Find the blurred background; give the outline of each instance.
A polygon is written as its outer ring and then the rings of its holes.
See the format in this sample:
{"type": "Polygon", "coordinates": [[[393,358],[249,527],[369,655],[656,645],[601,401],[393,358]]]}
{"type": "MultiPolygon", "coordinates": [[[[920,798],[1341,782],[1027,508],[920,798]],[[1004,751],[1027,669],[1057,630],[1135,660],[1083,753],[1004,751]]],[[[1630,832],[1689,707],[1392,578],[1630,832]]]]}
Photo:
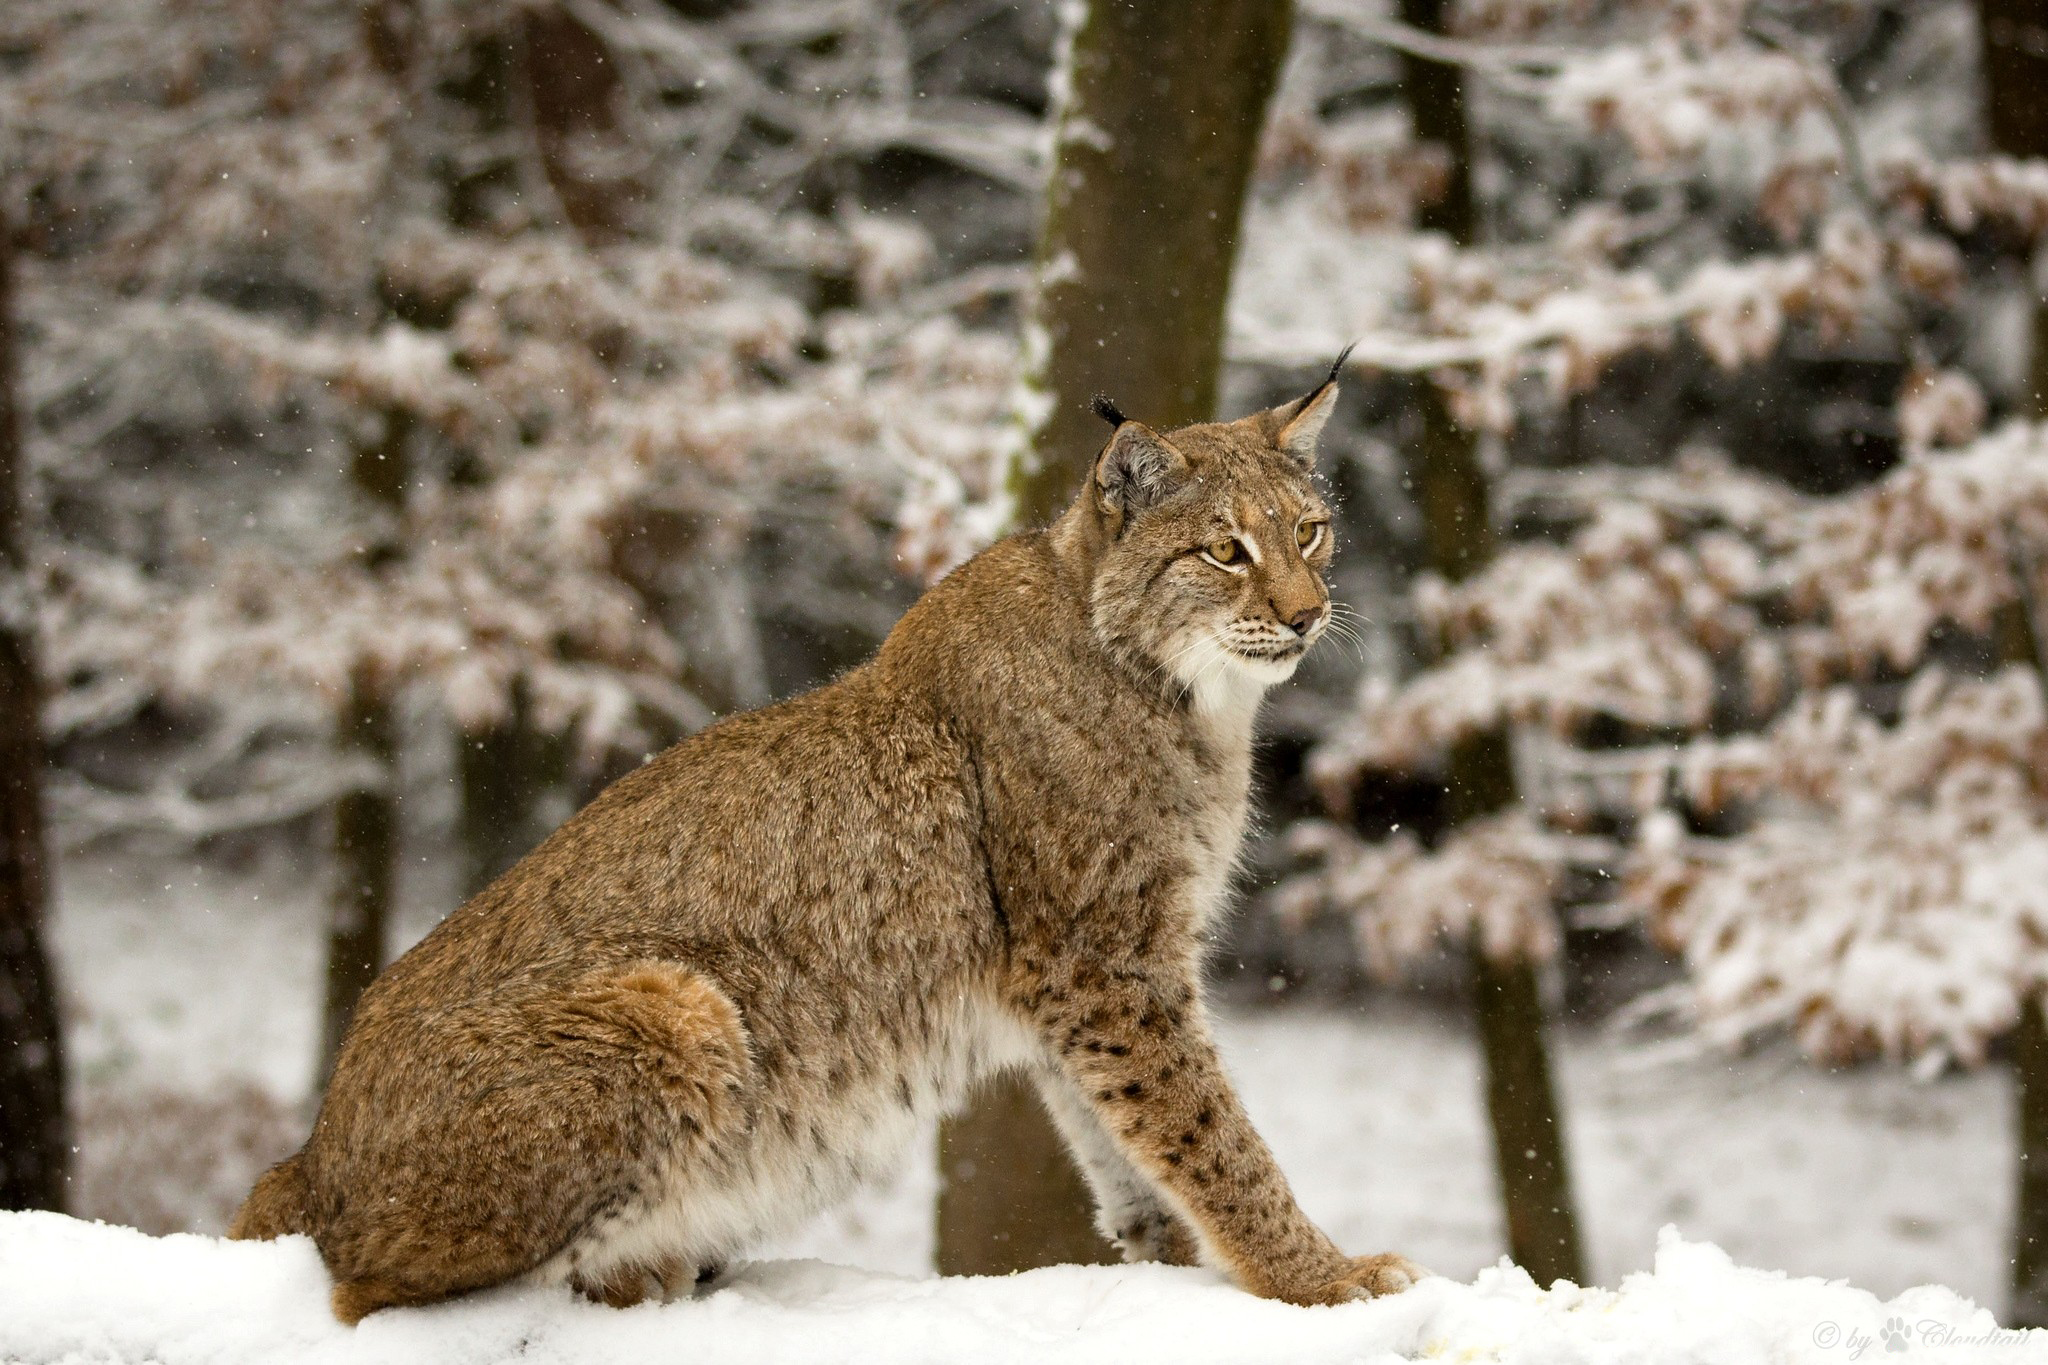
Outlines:
{"type": "MultiPolygon", "coordinates": [[[[352,1002],[373,973],[612,779],[698,727],[826,680],[870,654],[920,588],[994,538],[1062,507],[1104,437],[1090,394],[1160,427],[1300,394],[1354,341],[1321,472],[1338,509],[1340,630],[1268,704],[1242,909],[1213,952],[1225,1057],[1308,1211],[1352,1251],[1398,1250],[1459,1277],[1510,1253],[1538,1277],[1605,1283],[1648,1263],[1665,1222],[1754,1264],[1895,1291],[1940,1280],[2022,1324],[2048,1320],[2048,728],[2036,612],[2047,545],[2048,3],[2006,0],[9,0],[0,29],[0,1205],[217,1233],[261,1167],[297,1147],[352,1002]]],[[[1000,1085],[915,1151],[902,1177],[778,1248],[910,1274],[1105,1257],[1034,1100],[1000,1085]]]]}

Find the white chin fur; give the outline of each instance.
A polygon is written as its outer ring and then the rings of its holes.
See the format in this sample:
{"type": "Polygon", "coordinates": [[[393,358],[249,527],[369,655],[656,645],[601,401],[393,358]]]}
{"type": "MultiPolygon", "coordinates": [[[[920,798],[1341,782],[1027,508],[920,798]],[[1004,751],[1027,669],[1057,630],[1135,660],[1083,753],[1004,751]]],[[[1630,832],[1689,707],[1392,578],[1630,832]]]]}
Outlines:
{"type": "Polygon", "coordinates": [[[1304,656],[1302,651],[1284,659],[1263,660],[1233,655],[1236,666],[1263,686],[1269,687],[1288,680],[1296,670],[1304,656]]]}
{"type": "Polygon", "coordinates": [[[1284,660],[1257,660],[1228,649],[1212,636],[1204,636],[1183,646],[1174,657],[1173,672],[1190,694],[1196,710],[1211,717],[1249,720],[1267,688],[1291,678],[1300,661],[1300,654],[1284,660]]]}

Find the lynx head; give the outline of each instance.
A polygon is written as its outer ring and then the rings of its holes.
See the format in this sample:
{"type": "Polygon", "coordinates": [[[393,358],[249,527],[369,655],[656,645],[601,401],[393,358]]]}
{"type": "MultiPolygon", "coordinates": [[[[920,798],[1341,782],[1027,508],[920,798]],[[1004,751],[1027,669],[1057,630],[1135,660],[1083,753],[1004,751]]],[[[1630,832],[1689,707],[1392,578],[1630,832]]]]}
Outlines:
{"type": "Polygon", "coordinates": [[[1161,433],[1126,418],[1104,399],[1096,408],[1115,428],[1073,513],[1092,520],[1098,551],[1090,593],[1091,614],[1096,633],[1110,649],[1176,683],[1198,706],[1255,700],[1265,687],[1287,679],[1330,622],[1330,600],[1325,578],[1333,549],[1328,507],[1313,484],[1315,443],[1335,404],[1341,355],[1327,380],[1300,399],[1230,422],[1199,423],[1161,433]]]}

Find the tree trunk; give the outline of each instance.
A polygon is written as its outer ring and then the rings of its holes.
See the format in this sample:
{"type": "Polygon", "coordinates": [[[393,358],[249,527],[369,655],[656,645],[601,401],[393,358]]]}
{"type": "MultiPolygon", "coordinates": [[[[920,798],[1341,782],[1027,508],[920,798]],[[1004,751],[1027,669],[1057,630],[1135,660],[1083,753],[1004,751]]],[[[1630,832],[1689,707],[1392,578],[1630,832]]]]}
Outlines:
{"type": "Polygon", "coordinates": [[[476,733],[459,732],[457,769],[461,806],[460,821],[464,862],[463,895],[474,895],[526,854],[550,831],[543,827],[542,805],[552,783],[562,775],[559,746],[532,728],[524,686],[515,684],[510,712],[501,722],[476,733]]]}
{"type": "Polygon", "coordinates": [[[1039,289],[1032,308],[1033,388],[1044,409],[1032,432],[1034,462],[1018,479],[1019,516],[1043,522],[1063,508],[1107,433],[1087,404],[1096,393],[1107,394],[1134,418],[1161,428],[1214,417],[1228,293],[1245,195],[1271,94],[1286,52],[1291,23],[1289,0],[1093,0],[1070,36],[1066,95],[1055,112],[1056,147],[1038,249],[1039,289]]]}
{"type": "Polygon", "coordinates": [[[462,895],[472,897],[520,858],[528,847],[522,830],[526,777],[524,736],[515,716],[479,731],[456,732],[461,843],[463,860],[462,895]]]}
{"type": "MultiPolygon", "coordinates": [[[[2011,1040],[2018,1163],[2012,1248],[2013,1277],[2006,1325],[2014,1327],[2048,1327],[2048,1025],[2042,1016],[2048,1000],[2039,992],[2022,1003],[2019,1019],[2011,1040]]],[[[2025,591],[2019,599],[2002,605],[1994,620],[1994,641],[2001,664],[2031,666],[2048,689],[2048,677],[2025,591]]],[[[2042,356],[2037,349],[2034,362],[2038,372],[2042,356]]]]}
{"type": "Polygon", "coordinates": [[[1992,144],[2000,152],[2019,157],[2039,156],[2048,150],[2048,8],[2038,0],[1978,0],[1986,122],[1992,144]]]}
{"type": "Polygon", "coordinates": [[[615,61],[602,39],[566,7],[527,7],[519,11],[518,36],[523,82],[514,94],[516,115],[535,144],[541,183],[527,185],[530,191],[546,190],[557,201],[566,224],[591,246],[605,245],[622,239],[630,207],[642,194],[632,177],[594,173],[588,145],[613,150],[622,140],[616,106],[621,81],[615,61]]]}
{"type": "Polygon", "coordinates": [[[2013,1244],[2013,1276],[2012,1295],[2005,1325],[2012,1327],[2048,1327],[2048,1020],[2044,1020],[2044,1003],[2038,996],[2026,1004],[2012,1040],[2018,1144],[2018,1194],[2013,1244]]]}
{"type": "MultiPolygon", "coordinates": [[[[1038,247],[1039,287],[1031,309],[1031,451],[1012,476],[1018,516],[1027,523],[1049,520],[1072,498],[1107,433],[1087,405],[1094,394],[1108,393],[1137,419],[1163,427],[1214,417],[1227,299],[1245,193],[1291,28],[1290,0],[1090,0],[1064,38],[1066,91],[1053,115],[1056,141],[1038,247]]],[[[1056,1263],[1110,1261],[1112,1250],[1094,1229],[1090,1197],[1052,1124],[1026,1082],[1004,1079],[981,1090],[967,1112],[942,1128],[937,1263],[942,1272],[998,1273],[1056,1263]]]]}
{"type": "Polygon", "coordinates": [[[1535,967],[1525,961],[1496,963],[1475,946],[1469,953],[1474,1004],[1486,1067],[1486,1095],[1511,1256],[1544,1286],[1561,1279],[1585,1285],[1586,1267],[1578,1230],[1557,1100],[1554,1094],[1545,1034],[1545,1019],[1535,967]]]}
{"type": "MultiPolygon", "coordinates": [[[[2008,1326],[2048,1328],[2048,1029],[2041,1014],[2048,1004],[2039,994],[2024,1006],[2012,1043],[2015,1078],[2019,1157],[2013,1241],[2013,1284],[2008,1326]]],[[[2039,0],[1979,0],[1986,123],[1993,146],[1999,152],[2022,158],[2048,157],[2048,7],[2039,0]]],[[[2048,303],[2039,286],[2041,262],[2035,262],[2032,352],[2018,414],[2036,420],[2048,419],[2048,303]]],[[[1998,641],[2001,660],[2041,669],[2042,661],[2025,602],[2011,604],[1999,615],[1998,641]]]]}
{"type": "MultiPolygon", "coordinates": [[[[1546,1022],[1534,963],[1492,961],[1474,945],[1469,955],[1473,1004],[1486,1071],[1486,1095],[1511,1256],[1541,1284],[1562,1278],[1584,1285],[1587,1279],[1546,1035],[1546,1022]]],[[[1487,480],[1474,434],[1457,425],[1436,387],[1418,383],[1419,439],[1413,480],[1424,522],[1430,567],[1455,582],[1483,568],[1495,552],[1487,480]]],[[[1402,54],[1403,88],[1415,136],[1444,145],[1452,169],[1445,196],[1421,212],[1419,226],[1446,233],[1462,247],[1474,244],[1478,225],[1471,178],[1471,148],[1460,72],[1448,65],[1402,54]]],[[[1447,767],[1448,814],[1454,825],[1512,805],[1517,799],[1507,735],[1498,731],[1455,745],[1447,767]]],[[[1401,17],[1408,25],[1443,34],[1450,0],[1401,0],[1401,17]]]]}
{"type": "Polygon", "coordinates": [[[394,786],[396,759],[396,720],[391,702],[374,682],[358,681],[337,724],[342,744],[370,758],[387,777],[386,785],[349,792],[337,801],[333,817],[334,880],[328,942],[326,993],[319,1071],[320,1086],[324,1089],[358,999],[380,970],[386,957],[395,891],[398,829],[397,801],[394,786]]]}
{"type": "Polygon", "coordinates": [[[27,476],[20,416],[15,409],[14,302],[14,243],[10,225],[0,216],[0,1209],[62,1208],[70,1148],[60,1024],[54,978],[42,939],[49,884],[40,789],[44,762],[32,587],[29,581],[21,487],[27,476]]]}
{"type": "MultiPolygon", "coordinates": [[[[1577,1223],[1560,1112],[1550,1065],[1546,1024],[1536,967],[1526,960],[1494,961],[1473,942],[1468,955],[1472,1000],[1485,1067],[1485,1091],[1510,1254],[1540,1285],[1563,1279],[1586,1285],[1586,1267],[1577,1223]]],[[[1447,769],[1448,812],[1454,825],[1503,808],[1517,800],[1507,736],[1497,730],[1454,746],[1447,769]]]]}
{"type": "MultiPolygon", "coordinates": [[[[2024,1002],[2011,1042],[2016,1114],[2017,1184],[2012,1245],[2013,1278],[2006,1325],[2014,1327],[2048,1327],[2048,1025],[2042,1017],[2048,1001],[2040,992],[2024,1002]]],[[[1994,620],[1994,642],[2002,664],[2030,666],[2048,689],[2048,677],[2025,591],[2020,598],[2001,606],[1994,620]]],[[[2037,372],[2042,359],[2038,349],[2034,361],[2037,372]]]]}
{"type": "MultiPolygon", "coordinates": [[[[332,876],[325,1001],[317,1072],[319,1088],[324,1089],[358,999],[385,962],[396,889],[398,845],[397,719],[389,682],[360,663],[335,725],[338,746],[368,758],[381,778],[374,785],[348,793],[337,800],[333,813],[332,876]]],[[[409,477],[410,418],[400,410],[387,411],[382,439],[355,451],[350,477],[360,497],[397,516],[403,509],[409,477]]],[[[389,532],[364,549],[365,562],[372,571],[403,553],[395,523],[389,532]]]]}
{"type": "Polygon", "coordinates": [[[1105,1264],[1115,1259],[1092,1223],[1092,1197],[1028,1081],[1009,1074],[983,1084],[967,1110],[943,1125],[940,1143],[940,1192],[937,1207],[936,1270],[945,1275],[998,1275],[1042,1264],[1105,1264]]]}
{"type": "MultiPolygon", "coordinates": [[[[1986,124],[1992,146],[1998,152],[2018,158],[2048,158],[2048,5],[2039,0],[1978,0],[1986,124]]],[[[2032,282],[2034,311],[2027,387],[2019,405],[2021,414],[2036,420],[2048,419],[2048,302],[2042,288],[2038,261],[2032,282]]]]}

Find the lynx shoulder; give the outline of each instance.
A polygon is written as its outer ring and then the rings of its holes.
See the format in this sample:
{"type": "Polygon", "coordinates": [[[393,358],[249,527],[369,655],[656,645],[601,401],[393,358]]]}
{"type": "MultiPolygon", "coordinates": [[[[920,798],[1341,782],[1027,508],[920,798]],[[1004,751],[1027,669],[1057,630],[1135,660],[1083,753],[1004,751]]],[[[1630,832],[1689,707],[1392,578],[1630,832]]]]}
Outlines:
{"type": "Polygon", "coordinates": [[[233,1235],[311,1234],[335,1282],[333,1309],[343,1320],[516,1279],[565,1282],[615,1305],[676,1288],[888,1167],[924,1116],[953,1106],[977,1078],[1002,1067],[1031,1073],[1097,1194],[1100,1225],[1131,1257],[1214,1263],[1253,1293],[1310,1304],[1397,1290],[1421,1272],[1399,1257],[1346,1257],[1302,1214],[1225,1078],[1206,1026],[1199,963],[1201,932],[1224,898],[1246,811],[1253,718],[1264,690],[1288,677],[1328,624],[1329,516],[1312,483],[1313,446],[1337,394],[1334,379],[1298,401],[1239,420],[1157,432],[1120,416],[1078,499],[1054,525],[1001,541],[935,586],[907,613],[874,659],[823,689],[724,722],[678,745],[617,783],[385,971],[359,1003],[309,1141],[256,1184],[233,1235]]]}

